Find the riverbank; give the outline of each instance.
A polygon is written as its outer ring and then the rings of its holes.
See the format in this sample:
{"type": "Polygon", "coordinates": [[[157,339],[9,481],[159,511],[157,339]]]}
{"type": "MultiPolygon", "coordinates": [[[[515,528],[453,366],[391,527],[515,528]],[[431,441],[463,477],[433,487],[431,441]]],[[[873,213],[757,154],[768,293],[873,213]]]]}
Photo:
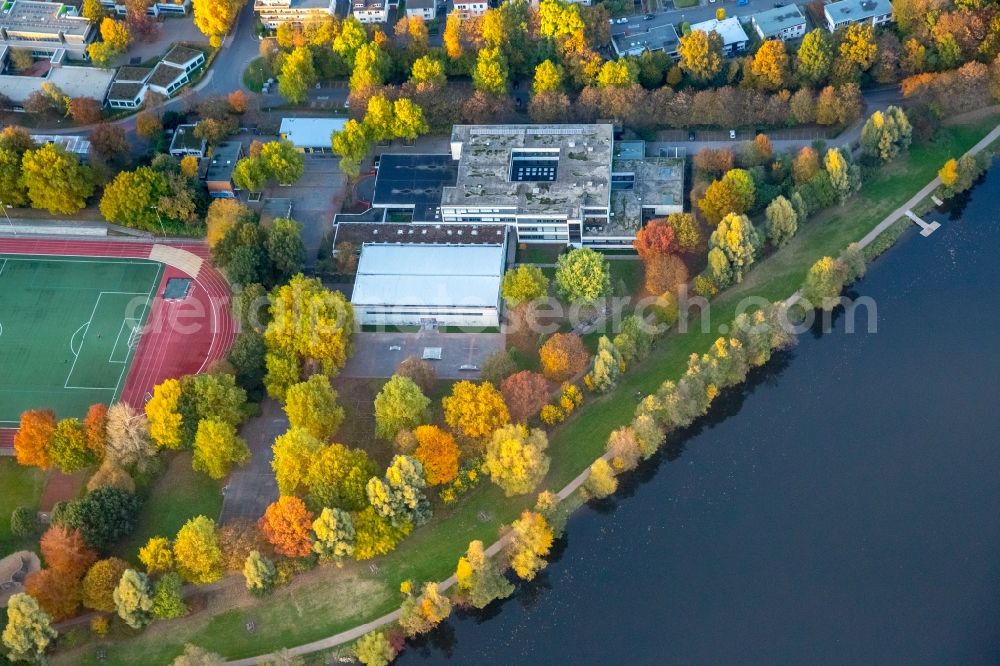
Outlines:
{"type": "MultiPolygon", "coordinates": [[[[398,586],[404,580],[444,580],[471,539],[493,542],[500,525],[511,522],[535,497],[504,498],[499,488],[484,484],[457,506],[440,512],[429,525],[416,531],[398,550],[377,561],[377,572],[358,564],[341,571],[327,569],[311,572],[259,603],[232,597],[214,600],[202,613],[178,621],[158,623],[133,638],[118,636],[106,649],[106,663],[167,663],[187,641],[234,658],[263,654],[283,646],[303,644],[348,629],[399,607],[398,586]],[[247,619],[255,620],[252,634],[246,630],[247,619]]],[[[791,243],[755,268],[745,281],[713,300],[709,330],[666,336],[646,362],[625,375],[616,392],[593,401],[550,437],[551,469],[542,488],[562,489],[603,453],[608,432],[631,420],[637,394],[650,394],[666,379],[680,375],[691,353],[705,351],[718,335],[719,327],[733,320],[739,302],[750,295],[777,301],[796,291],[812,263],[822,256],[839,254],[848,244],[859,239],[933,178],[944,161],[965,152],[997,125],[998,114],[967,125],[944,129],[938,141],[914,145],[908,154],[882,170],[846,205],[823,212],[802,225],[791,243]]],[[[92,648],[59,652],[54,659],[57,663],[91,663],[95,658],[92,648]]]]}

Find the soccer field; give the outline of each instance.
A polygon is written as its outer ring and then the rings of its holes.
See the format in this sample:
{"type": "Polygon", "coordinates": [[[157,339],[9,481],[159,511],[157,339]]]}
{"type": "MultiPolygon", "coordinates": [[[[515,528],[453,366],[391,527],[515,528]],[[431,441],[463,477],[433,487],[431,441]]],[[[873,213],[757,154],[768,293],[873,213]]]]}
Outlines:
{"type": "Polygon", "coordinates": [[[90,404],[115,402],[121,392],[163,270],[163,265],[150,261],[66,257],[62,258],[0,254],[0,427],[16,426],[23,410],[51,407],[59,418],[84,416],[90,404]]]}

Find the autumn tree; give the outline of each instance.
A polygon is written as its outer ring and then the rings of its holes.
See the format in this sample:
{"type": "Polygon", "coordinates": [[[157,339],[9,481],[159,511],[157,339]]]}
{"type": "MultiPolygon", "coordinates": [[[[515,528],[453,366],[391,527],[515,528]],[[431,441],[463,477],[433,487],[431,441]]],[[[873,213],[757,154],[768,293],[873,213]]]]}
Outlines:
{"type": "Polygon", "coordinates": [[[180,576],[175,572],[169,572],[159,578],[154,585],[152,600],[152,614],[157,619],[173,619],[185,616],[188,610],[182,595],[182,582],[180,576]]]}
{"type": "Polygon", "coordinates": [[[500,386],[501,391],[510,414],[511,420],[516,423],[523,423],[537,414],[548,401],[549,397],[548,383],[543,375],[525,370],[512,375],[503,380],[500,386]]]}
{"type": "Polygon", "coordinates": [[[502,427],[495,431],[487,445],[484,468],[494,482],[504,490],[507,496],[530,493],[534,489],[548,471],[550,460],[544,452],[548,445],[547,436],[542,429],[528,429],[525,425],[515,424],[502,427]]]}
{"type": "Polygon", "coordinates": [[[704,240],[700,229],[697,222],[692,214],[688,213],[672,213],[666,219],[666,223],[674,232],[674,238],[678,251],[686,254],[693,253],[701,247],[704,240]]]}
{"type": "Polygon", "coordinates": [[[82,165],[76,157],[59,144],[47,143],[36,149],[25,152],[22,161],[22,180],[32,207],[47,209],[50,213],[71,214],[85,207],[87,199],[94,193],[94,183],[91,169],[82,165]]]}
{"type": "Polygon", "coordinates": [[[288,416],[291,428],[302,428],[310,432],[313,436],[322,441],[328,441],[336,432],[344,418],[344,410],[337,402],[338,394],[331,386],[328,378],[323,375],[314,375],[307,380],[291,386],[286,394],[284,410],[288,416]]]}
{"type": "Polygon", "coordinates": [[[400,430],[414,428],[426,419],[430,400],[424,396],[419,387],[408,377],[394,375],[383,387],[374,400],[374,411],[377,437],[386,440],[392,440],[400,430]]]}
{"type": "Polygon", "coordinates": [[[539,95],[547,93],[559,92],[563,89],[564,75],[564,71],[562,67],[551,60],[546,59],[536,66],[534,76],[532,88],[534,95],[539,95]]]}
{"type": "Polygon", "coordinates": [[[240,0],[194,0],[192,4],[195,25],[209,40],[212,47],[217,48],[221,45],[222,39],[228,32],[236,19],[243,4],[240,0]]]}
{"type": "Polygon", "coordinates": [[[590,248],[577,248],[558,257],[555,278],[555,284],[560,296],[573,303],[592,304],[610,292],[610,273],[607,261],[603,255],[590,248]]]}
{"type": "Polygon", "coordinates": [[[556,333],[546,340],[539,351],[542,370],[546,377],[552,381],[560,382],[570,379],[583,371],[587,365],[589,356],[579,336],[572,333],[556,333]]]}
{"type": "Polygon", "coordinates": [[[108,409],[106,432],[107,436],[105,451],[106,457],[125,468],[147,469],[156,455],[156,448],[149,436],[149,427],[147,418],[126,403],[117,403],[108,409]]]}
{"type": "Polygon", "coordinates": [[[250,458],[250,452],[244,440],[237,435],[235,427],[228,423],[213,419],[203,419],[198,424],[194,442],[194,453],[191,465],[195,471],[205,472],[210,478],[219,479],[226,477],[233,466],[245,464],[250,458]]]}
{"type": "Polygon", "coordinates": [[[153,593],[153,588],[147,576],[132,569],[128,569],[124,573],[113,593],[113,598],[118,614],[126,624],[134,629],[141,629],[152,621],[154,604],[153,593]]]}
{"type": "Polygon", "coordinates": [[[509,73],[506,59],[501,51],[497,48],[484,48],[479,51],[473,71],[473,84],[476,90],[489,94],[502,95],[506,93],[509,73]]]}
{"type": "Polygon", "coordinates": [[[127,562],[118,558],[108,558],[97,562],[92,565],[82,581],[82,602],[85,607],[102,612],[113,612],[115,608],[113,593],[123,574],[129,566],[127,562]]]}
{"type": "Polygon", "coordinates": [[[421,464],[425,473],[427,483],[432,486],[450,483],[457,476],[459,469],[460,450],[451,434],[433,425],[421,425],[414,429],[414,436],[417,442],[417,447],[413,455],[421,464]]]}
{"type": "Polygon", "coordinates": [[[198,516],[187,521],[177,533],[173,546],[173,555],[178,572],[184,580],[196,584],[212,583],[221,578],[223,574],[222,553],[217,540],[214,521],[204,516],[198,516]]]}
{"type": "Polygon", "coordinates": [[[323,507],[336,507],[348,510],[360,510],[367,504],[366,495],[366,482],[376,473],[376,467],[363,449],[350,448],[335,443],[325,446],[310,460],[304,481],[308,491],[308,500],[311,506],[318,510],[323,507]]]}
{"type": "Polygon", "coordinates": [[[767,207],[765,214],[767,221],[766,225],[767,237],[775,247],[781,247],[789,242],[796,232],[798,217],[796,212],[790,201],[779,194],[767,207]]]}
{"type": "Polygon", "coordinates": [[[460,381],[453,385],[451,394],[442,400],[445,421],[454,432],[472,440],[483,440],[491,436],[495,430],[509,422],[509,412],[499,391],[489,381],[477,384],[467,381],[460,381]]]}
{"type": "Polygon", "coordinates": [[[848,280],[849,272],[847,265],[842,261],[826,256],[817,261],[810,269],[802,286],[802,298],[813,307],[830,310],[840,303],[838,297],[848,280]]]}
{"type": "Polygon", "coordinates": [[[101,117],[101,104],[92,97],[82,96],[71,98],[67,106],[67,113],[77,125],[87,125],[94,124],[100,121],[101,117]]]}
{"type": "Polygon", "coordinates": [[[302,557],[307,555],[313,550],[310,534],[313,519],[313,515],[306,507],[303,501],[297,497],[284,496],[268,506],[260,521],[260,528],[263,535],[274,547],[276,552],[287,557],[302,557]]]}
{"type": "Polygon", "coordinates": [[[722,41],[717,32],[706,32],[699,30],[695,30],[688,35],[682,36],[677,50],[680,57],[679,65],[693,80],[699,83],[705,83],[713,79],[721,71],[723,63],[722,41]]]}
{"type": "Polygon", "coordinates": [[[17,462],[21,465],[38,467],[42,469],[47,469],[52,465],[51,448],[56,426],[55,415],[51,410],[31,410],[22,412],[18,430],[15,434],[13,443],[17,462]]]}
{"type": "Polygon", "coordinates": [[[87,447],[94,456],[99,459],[103,458],[107,440],[107,418],[108,408],[106,405],[98,403],[90,406],[84,419],[83,424],[84,433],[87,447]]]}
{"type": "Polygon", "coordinates": [[[809,146],[805,146],[798,152],[793,161],[792,166],[793,181],[797,184],[805,183],[812,179],[820,170],[820,165],[819,156],[816,150],[809,146]]]}
{"type": "Polygon", "coordinates": [[[162,121],[159,115],[152,111],[147,110],[139,113],[136,117],[136,133],[141,137],[145,139],[152,139],[160,135],[163,131],[163,126],[162,121]]]}
{"type": "Polygon", "coordinates": [[[163,537],[156,536],[151,538],[140,548],[138,556],[140,561],[146,569],[147,573],[152,574],[162,573],[168,571],[174,567],[174,561],[172,548],[169,540],[163,537]]]}
{"type": "Polygon", "coordinates": [[[670,254],[676,250],[674,229],[669,225],[665,219],[651,219],[636,234],[633,245],[641,258],[646,261],[654,257],[670,254]]]}
{"type": "Polygon", "coordinates": [[[592,389],[602,393],[612,390],[617,384],[623,368],[623,359],[612,341],[606,336],[601,336],[598,343],[598,348],[593,360],[592,368],[584,380],[592,389]]]}
{"type": "Polygon", "coordinates": [[[516,306],[522,303],[537,300],[543,298],[547,295],[549,282],[547,278],[539,267],[528,264],[522,264],[507,270],[504,275],[501,286],[501,293],[506,302],[511,306],[516,306]]]}
{"type": "Polygon", "coordinates": [[[81,595],[79,578],[63,571],[50,568],[29,573],[24,581],[24,590],[36,600],[47,615],[57,622],[74,616],[79,608],[81,595]]]}
{"type": "Polygon", "coordinates": [[[277,580],[277,571],[273,561],[255,549],[250,552],[245,561],[243,571],[246,587],[254,596],[262,596],[272,590],[277,580]]]}
{"type": "Polygon", "coordinates": [[[644,287],[647,294],[654,296],[658,296],[665,293],[676,293],[681,285],[686,283],[689,277],[686,265],[677,255],[657,255],[650,258],[645,264],[645,278],[644,287]]]}
{"type": "Polygon", "coordinates": [[[396,527],[386,518],[379,515],[373,507],[369,506],[353,515],[356,535],[355,542],[355,558],[361,561],[392,552],[401,541],[412,529],[412,525],[406,524],[396,527]]]}
{"type": "Polygon", "coordinates": [[[411,379],[425,394],[433,389],[437,382],[437,373],[428,361],[412,356],[403,360],[396,369],[395,375],[411,379]]]}
{"type": "Polygon", "coordinates": [[[96,461],[96,457],[87,444],[86,432],[78,419],[72,418],[61,420],[56,424],[49,451],[53,463],[57,465],[63,473],[68,474],[81,470],[91,465],[96,461]]]}
{"type": "Polygon", "coordinates": [[[209,205],[205,221],[207,229],[206,241],[210,248],[218,244],[230,229],[238,223],[249,221],[254,213],[245,205],[236,199],[222,198],[216,198],[209,205]]]}
{"type": "MultiPolygon", "coordinates": [[[[624,361],[629,362],[644,359],[650,352],[653,340],[653,335],[646,321],[640,315],[634,314],[624,318],[618,334],[613,338],[613,344],[624,361]]],[[[560,403],[572,411],[582,399],[575,390],[575,386],[568,384],[563,387],[563,394],[560,398],[560,403]]]]}
{"type": "Polygon", "coordinates": [[[722,218],[731,213],[741,214],[750,211],[754,204],[756,193],[756,187],[752,177],[745,169],[731,169],[719,180],[713,181],[706,190],[703,198],[698,201],[698,206],[702,213],[710,224],[717,224],[722,218]]]}
{"type": "Polygon", "coordinates": [[[68,528],[58,524],[53,524],[42,536],[39,545],[43,559],[50,569],[63,573],[76,579],[81,578],[84,574],[97,559],[97,553],[86,545],[80,530],[68,528]]]}
{"type": "Polygon", "coordinates": [[[451,603],[447,596],[439,591],[437,583],[425,583],[419,595],[408,594],[401,605],[399,623],[405,635],[411,638],[430,631],[447,618],[451,611],[451,603]]]}
{"type": "Polygon", "coordinates": [[[546,519],[540,513],[529,511],[524,511],[519,519],[514,521],[511,526],[512,535],[507,547],[512,567],[517,575],[524,580],[532,580],[539,571],[547,565],[544,557],[550,553],[554,538],[553,532],[546,519]]]}
{"type": "Polygon", "coordinates": [[[408,456],[395,455],[388,468],[384,478],[372,477],[366,487],[369,501],[373,509],[381,516],[388,519],[393,526],[398,528],[406,524],[415,526],[419,526],[427,522],[431,515],[430,504],[422,490],[427,486],[423,468],[418,459],[408,456]]]}
{"type": "MultiPolygon", "coordinates": [[[[386,635],[385,631],[372,631],[360,637],[354,645],[354,654],[359,662],[367,666],[388,666],[395,658],[398,652],[386,635]]],[[[457,18],[458,14],[453,12],[448,15],[449,25],[453,16],[457,18]]]]}
{"type": "Polygon", "coordinates": [[[468,595],[469,603],[476,608],[481,609],[485,607],[494,600],[508,598],[513,592],[514,588],[495,564],[486,554],[482,541],[474,540],[469,545],[465,555],[459,558],[455,574],[459,590],[468,595]]]}
{"type": "Polygon", "coordinates": [[[840,57],[837,61],[838,66],[842,65],[849,74],[846,76],[868,71],[874,63],[877,55],[877,46],[874,39],[874,29],[872,24],[864,22],[850,23],[842,35],[838,49],[840,57]]]}
{"type": "Polygon", "coordinates": [[[597,499],[602,499],[611,495],[617,490],[618,484],[614,471],[604,458],[598,458],[590,467],[590,473],[584,484],[584,491],[587,497],[597,499]]]}
{"type": "Polygon", "coordinates": [[[908,148],[912,138],[912,128],[904,111],[896,106],[889,106],[884,113],[876,110],[864,125],[861,135],[861,145],[865,154],[885,162],[890,161],[908,148]]]}
{"type": "Polygon", "coordinates": [[[786,83],[790,75],[789,66],[789,58],[783,41],[779,39],[768,39],[763,42],[752,58],[750,70],[760,87],[769,90],[780,90],[786,83]]]}
{"type": "Polygon", "coordinates": [[[50,643],[59,635],[51,626],[51,619],[32,596],[22,593],[15,593],[7,600],[7,622],[0,637],[8,651],[8,657],[13,661],[25,661],[31,663],[44,663],[44,655],[50,643]]]}
{"type": "Polygon", "coordinates": [[[442,86],[447,83],[444,65],[438,58],[430,55],[424,55],[414,61],[411,70],[410,80],[417,86],[418,90],[424,88],[442,86]]]}
{"type": "Polygon", "coordinates": [[[740,282],[754,262],[760,245],[760,240],[756,230],[748,218],[744,215],[730,213],[723,218],[710,238],[710,247],[719,250],[725,259],[730,279],[729,283],[740,282]]]}
{"type": "Polygon", "coordinates": [[[336,508],[324,507],[312,525],[313,537],[312,549],[324,562],[333,561],[338,567],[342,565],[343,559],[353,555],[356,535],[352,517],[348,512],[336,508]]]}
{"type": "Polygon", "coordinates": [[[314,457],[323,449],[323,443],[307,430],[302,428],[293,428],[276,439],[273,445],[272,471],[274,471],[279,491],[283,495],[290,495],[295,494],[305,487],[305,480],[314,457]]]}
{"type": "Polygon", "coordinates": [[[815,86],[824,82],[829,75],[833,61],[833,45],[828,32],[821,28],[816,28],[804,36],[797,52],[796,61],[796,72],[801,82],[806,85],[815,86]]]}

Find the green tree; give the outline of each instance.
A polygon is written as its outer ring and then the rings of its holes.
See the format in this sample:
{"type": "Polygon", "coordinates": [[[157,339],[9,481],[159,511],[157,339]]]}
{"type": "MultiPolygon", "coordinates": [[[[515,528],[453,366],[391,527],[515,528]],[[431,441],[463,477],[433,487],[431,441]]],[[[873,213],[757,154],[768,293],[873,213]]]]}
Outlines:
{"type": "Polygon", "coordinates": [[[259,157],[269,179],[274,179],[281,185],[290,185],[297,181],[304,173],[305,161],[303,153],[299,152],[290,141],[283,140],[269,142],[264,144],[259,157]]]}
{"type": "Polygon", "coordinates": [[[409,456],[396,455],[388,467],[384,478],[372,477],[366,487],[369,502],[378,515],[388,519],[393,526],[399,528],[406,524],[419,526],[427,522],[431,516],[431,507],[423,491],[426,486],[423,467],[417,459],[409,456]]]}
{"type": "Polygon", "coordinates": [[[610,274],[606,259],[599,253],[589,248],[578,248],[558,257],[555,278],[556,289],[562,297],[571,302],[589,304],[593,303],[610,292],[610,274]]]}
{"type": "Polygon", "coordinates": [[[533,301],[544,298],[548,292],[549,281],[540,268],[529,264],[521,264],[506,271],[503,277],[501,288],[501,294],[509,306],[516,306],[525,302],[533,301]]]}
{"type": "Polygon", "coordinates": [[[97,462],[94,452],[89,448],[85,431],[79,420],[74,418],[61,419],[56,425],[49,452],[52,460],[65,475],[81,470],[97,462]]]}
{"type": "Polygon", "coordinates": [[[865,154],[876,158],[884,162],[889,162],[909,147],[912,137],[912,128],[904,111],[896,106],[889,106],[884,113],[878,110],[873,113],[863,127],[861,137],[861,145],[865,154]]]}
{"type": "Polygon", "coordinates": [[[447,80],[443,63],[436,57],[429,55],[424,55],[414,61],[412,67],[410,81],[417,85],[419,90],[425,87],[433,87],[446,85],[447,80]]]}
{"type": "Polygon", "coordinates": [[[455,574],[459,589],[467,594],[470,602],[475,608],[482,609],[494,600],[507,598],[513,593],[514,587],[506,578],[493,561],[486,555],[482,541],[474,540],[469,544],[466,554],[459,559],[455,574]]]}
{"type": "Polygon", "coordinates": [[[167,181],[164,175],[148,167],[140,167],[132,171],[122,171],[106,186],[99,205],[100,210],[105,219],[118,224],[148,231],[159,231],[160,212],[157,204],[167,191],[167,181]]]}
{"type": "Polygon", "coordinates": [[[536,66],[533,83],[533,93],[536,95],[552,92],[561,92],[564,81],[564,72],[562,67],[551,60],[546,59],[536,66]]]}
{"type": "Polygon", "coordinates": [[[308,47],[298,47],[285,57],[278,79],[279,93],[293,104],[300,104],[306,100],[309,89],[314,86],[318,78],[314,66],[312,53],[308,47]]]}
{"type": "Polygon", "coordinates": [[[277,579],[277,571],[273,562],[257,550],[252,550],[246,559],[243,569],[243,574],[247,588],[254,596],[261,597],[272,590],[277,579]]]}
{"type": "Polygon", "coordinates": [[[849,269],[845,263],[828,256],[820,259],[810,268],[802,288],[802,296],[813,307],[829,310],[839,304],[839,296],[848,279],[849,269]]]}
{"type": "Polygon", "coordinates": [[[506,59],[498,48],[483,48],[479,52],[473,71],[473,84],[476,90],[491,94],[500,95],[506,94],[508,77],[508,71],[506,59]]]}
{"type": "Polygon", "coordinates": [[[301,236],[301,225],[293,219],[287,218],[275,218],[266,230],[265,243],[268,257],[279,282],[282,282],[294,275],[301,272],[304,267],[306,251],[301,236]]]}
{"type": "Polygon", "coordinates": [[[413,381],[407,377],[394,375],[383,387],[374,400],[374,411],[376,427],[376,436],[390,442],[401,429],[412,429],[424,422],[428,415],[427,410],[431,402],[413,381]]]}
{"type": "Polygon", "coordinates": [[[804,36],[797,53],[796,64],[796,71],[801,82],[806,85],[815,86],[824,82],[829,75],[833,61],[833,46],[828,32],[821,28],[816,28],[804,36]]]}
{"type": "Polygon", "coordinates": [[[540,429],[530,429],[520,424],[510,424],[502,427],[495,431],[487,445],[483,468],[490,476],[492,481],[503,489],[508,497],[532,492],[548,471],[550,461],[548,456],[544,453],[548,446],[547,435],[540,429]]]}
{"type": "Polygon", "coordinates": [[[783,196],[779,195],[767,206],[765,214],[767,222],[766,229],[768,238],[775,247],[781,247],[789,242],[796,232],[798,216],[790,201],[783,196]]]}
{"type": "MultiPolygon", "coordinates": [[[[397,655],[397,651],[392,645],[384,631],[372,631],[359,638],[354,646],[354,653],[359,662],[367,666],[388,666],[397,655]]],[[[458,14],[449,14],[449,20],[453,16],[458,14]]]]}
{"type": "Polygon", "coordinates": [[[689,34],[681,37],[678,49],[680,57],[680,67],[685,72],[696,82],[703,83],[710,81],[718,75],[722,68],[723,61],[722,40],[715,31],[707,33],[698,29],[689,34]]]}
{"type": "Polygon", "coordinates": [[[118,585],[114,590],[113,597],[118,614],[128,626],[139,630],[153,620],[153,591],[147,576],[132,569],[128,569],[124,572],[118,585]]]}
{"type": "Polygon", "coordinates": [[[351,515],[345,511],[336,508],[324,507],[312,525],[314,535],[313,544],[313,549],[322,561],[333,561],[340,567],[344,558],[354,555],[354,544],[356,535],[351,515]]]}
{"type": "Polygon", "coordinates": [[[840,149],[829,148],[824,159],[824,165],[834,190],[841,202],[842,202],[860,187],[860,177],[857,167],[849,163],[840,149]]]}
{"type": "Polygon", "coordinates": [[[45,663],[45,651],[58,634],[51,626],[51,619],[39,606],[35,599],[25,593],[14,593],[7,602],[7,622],[2,633],[2,640],[7,649],[9,658],[13,661],[24,661],[34,663],[45,663]]]}
{"type": "Polygon", "coordinates": [[[359,173],[360,163],[367,153],[370,147],[370,140],[364,126],[356,120],[352,119],[347,121],[343,130],[332,135],[331,142],[333,151],[342,157],[340,164],[341,170],[350,177],[357,177],[359,173]]]}
{"type": "Polygon", "coordinates": [[[367,504],[366,484],[378,470],[364,450],[350,448],[334,443],[322,448],[309,462],[304,482],[309,491],[308,498],[311,506],[318,510],[324,507],[334,507],[346,510],[362,510],[367,504]]]}
{"type": "Polygon", "coordinates": [[[80,499],[67,504],[62,521],[66,527],[80,531],[88,547],[98,550],[106,550],[113,544],[132,533],[136,526],[141,503],[135,495],[120,488],[108,486],[101,486],[80,499]]]}
{"type": "Polygon", "coordinates": [[[710,247],[719,249],[726,258],[731,269],[733,278],[736,282],[740,282],[754,262],[760,245],[759,237],[753,225],[745,215],[730,213],[722,219],[710,238],[710,247]]]}
{"type": "Polygon", "coordinates": [[[238,436],[233,425],[213,419],[204,419],[199,422],[194,442],[194,453],[191,465],[195,471],[205,472],[211,479],[220,479],[227,476],[232,466],[245,464],[250,458],[250,452],[244,440],[238,436]]]}
{"type": "Polygon", "coordinates": [[[268,172],[262,160],[258,157],[246,157],[238,161],[234,167],[232,176],[234,184],[241,189],[251,192],[261,192],[266,185],[269,178],[268,172]]]}
{"type": "Polygon", "coordinates": [[[60,144],[48,143],[38,148],[25,152],[22,159],[22,180],[32,207],[45,209],[52,213],[71,214],[85,207],[87,199],[94,193],[94,183],[91,169],[80,164],[76,156],[69,153],[60,144]]]}
{"type": "Polygon", "coordinates": [[[344,410],[337,402],[338,394],[331,386],[328,378],[323,375],[313,375],[306,381],[291,386],[286,394],[284,410],[288,416],[291,428],[304,428],[320,441],[327,441],[331,439],[344,420],[344,410]]]}
{"type": "Polygon", "coordinates": [[[358,50],[369,40],[363,24],[354,16],[350,14],[341,24],[341,30],[333,42],[333,50],[342,57],[349,67],[353,68],[355,64],[355,56],[358,50]]]}
{"type": "Polygon", "coordinates": [[[167,572],[157,580],[154,586],[152,612],[153,616],[158,619],[173,619],[187,615],[188,609],[183,600],[182,591],[182,583],[180,575],[175,572],[167,572]]]}

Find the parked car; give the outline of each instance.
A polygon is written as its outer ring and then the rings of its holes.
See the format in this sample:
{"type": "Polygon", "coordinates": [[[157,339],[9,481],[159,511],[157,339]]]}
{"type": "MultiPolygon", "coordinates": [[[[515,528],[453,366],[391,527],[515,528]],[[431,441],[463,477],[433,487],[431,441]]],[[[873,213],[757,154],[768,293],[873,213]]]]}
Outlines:
{"type": "Polygon", "coordinates": [[[655,15],[653,14],[646,14],[644,18],[644,20],[648,21],[651,20],[655,19],[655,15]]]}
{"type": "Polygon", "coordinates": [[[695,141],[696,139],[696,133],[693,131],[689,131],[688,134],[688,140],[691,141],[695,141]]]}
{"type": "Polygon", "coordinates": [[[732,140],[736,140],[737,136],[736,130],[732,129],[729,132],[729,138],[732,140]]]}

